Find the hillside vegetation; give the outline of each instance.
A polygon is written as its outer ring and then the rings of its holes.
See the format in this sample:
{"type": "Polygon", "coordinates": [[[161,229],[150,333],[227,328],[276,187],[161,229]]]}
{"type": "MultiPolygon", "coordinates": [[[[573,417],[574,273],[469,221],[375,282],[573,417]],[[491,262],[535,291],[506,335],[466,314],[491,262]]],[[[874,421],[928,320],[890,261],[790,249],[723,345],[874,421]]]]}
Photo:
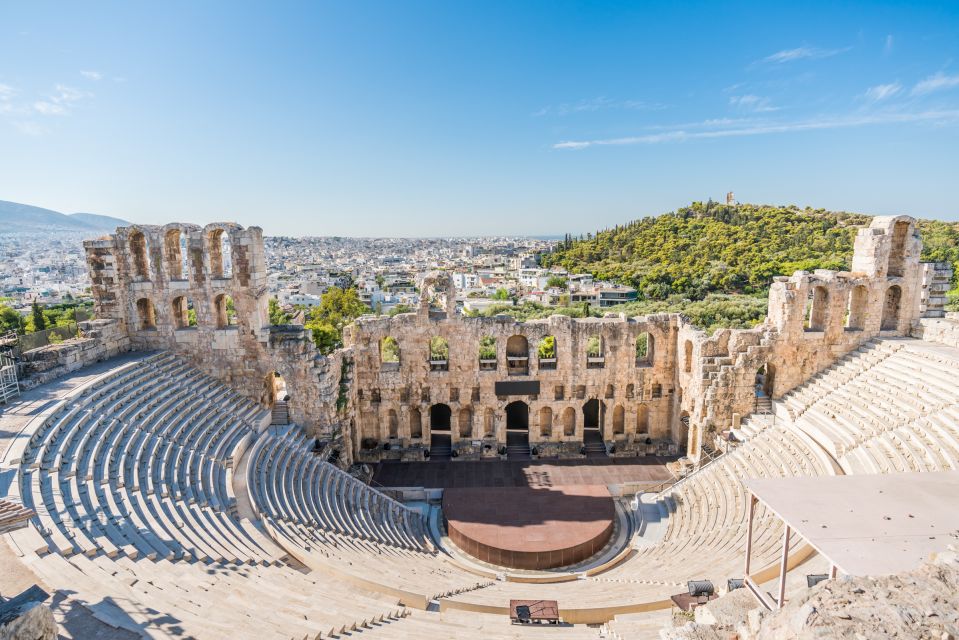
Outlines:
{"type": "MultiPolygon", "coordinates": [[[[872,218],[866,215],[795,207],[745,204],[732,206],[698,202],[671,213],[645,218],[580,238],[567,237],[554,251],[541,256],[543,266],[559,265],[572,272],[588,272],[599,278],[630,285],[638,289],[641,299],[640,306],[651,301],[673,302],[669,306],[687,306],[712,294],[723,294],[727,297],[715,302],[729,311],[740,294],[750,297],[741,301],[752,308],[755,304],[753,296],[764,296],[774,275],[791,275],[795,270],[830,269],[850,269],[855,235],[860,228],[867,226],[872,218]]],[[[959,276],[959,223],[921,220],[918,225],[924,241],[923,261],[950,261],[959,276]]],[[[959,296],[954,288],[950,305],[959,308],[959,296]]],[[[718,327],[738,324],[734,317],[729,323],[720,319],[718,327]]]]}

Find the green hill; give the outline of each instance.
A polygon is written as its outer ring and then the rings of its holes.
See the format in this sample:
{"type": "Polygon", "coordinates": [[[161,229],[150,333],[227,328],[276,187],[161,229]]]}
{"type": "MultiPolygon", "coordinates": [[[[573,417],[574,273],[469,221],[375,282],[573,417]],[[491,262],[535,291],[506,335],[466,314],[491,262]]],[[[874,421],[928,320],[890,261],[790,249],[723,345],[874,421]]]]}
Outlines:
{"type": "MultiPolygon", "coordinates": [[[[666,300],[677,295],[690,300],[702,300],[709,294],[765,294],[774,275],[790,275],[797,269],[809,270],[820,268],[843,270],[850,268],[854,240],[857,230],[869,224],[871,217],[866,215],[787,206],[741,204],[732,206],[698,202],[671,213],[645,218],[577,239],[568,237],[552,252],[541,256],[543,266],[559,265],[572,272],[590,272],[597,277],[635,286],[644,300],[666,300]]],[[[923,220],[918,224],[924,240],[923,260],[951,261],[959,273],[959,223],[923,220]]]]}

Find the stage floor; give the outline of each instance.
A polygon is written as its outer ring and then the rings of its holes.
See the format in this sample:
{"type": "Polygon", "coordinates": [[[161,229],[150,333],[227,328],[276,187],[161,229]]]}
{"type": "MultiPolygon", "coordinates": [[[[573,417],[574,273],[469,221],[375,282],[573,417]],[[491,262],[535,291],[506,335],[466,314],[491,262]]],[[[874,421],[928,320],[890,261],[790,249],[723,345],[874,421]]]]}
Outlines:
{"type": "Polygon", "coordinates": [[[613,533],[615,513],[613,502],[604,485],[577,485],[547,488],[491,487],[452,488],[444,492],[443,511],[449,537],[460,549],[480,560],[494,565],[527,570],[540,570],[573,565],[601,551],[613,533]]]}
{"type": "Polygon", "coordinates": [[[391,487],[458,488],[475,487],[521,487],[544,488],[557,486],[604,485],[632,482],[646,482],[653,486],[672,477],[663,465],[676,458],[647,456],[636,458],[621,458],[535,461],[455,461],[433,462],[387,462],[376,465],[373,480],[381,485],[391,487]]]}

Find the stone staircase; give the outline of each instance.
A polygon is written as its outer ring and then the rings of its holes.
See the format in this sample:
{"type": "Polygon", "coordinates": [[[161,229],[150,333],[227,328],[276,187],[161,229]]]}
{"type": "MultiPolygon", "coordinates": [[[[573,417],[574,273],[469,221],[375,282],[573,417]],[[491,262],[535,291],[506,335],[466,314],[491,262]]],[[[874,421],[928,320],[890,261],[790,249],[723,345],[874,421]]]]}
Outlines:
{"type": "Polygon", "coordinates": [[[517,433],[507,432],[507,460],[531,460],[531,450],[529,445],[527,433],[517,433]]]}
{"type": "Polygon", "coordinates": [[[584,429],[584,443],[585,453],[587,458],[604,458],[608,457],[606,447],[599,429],[584,429]]]}
{"type": "Polygon", "coordinates": [[[447,434],[440,434],[434,433],[431,438],[430,457],[430,461],[448,461],[452,459],[452,445],[451,436],[447,434]]]}
{"type": "Polygon", "coordinates": [[[271,425],[285,425],[289,424],[289,418],[288,403],[285,401],[277,401],[272,408],[271,417],[271,425]]]}

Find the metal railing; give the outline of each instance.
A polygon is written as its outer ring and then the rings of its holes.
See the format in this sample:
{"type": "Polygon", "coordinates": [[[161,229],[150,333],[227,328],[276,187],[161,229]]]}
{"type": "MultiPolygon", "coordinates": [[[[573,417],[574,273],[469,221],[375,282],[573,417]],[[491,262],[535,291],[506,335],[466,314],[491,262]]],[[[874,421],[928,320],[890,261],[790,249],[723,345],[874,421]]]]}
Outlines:
{"type": "Polygon", "coordinates": [[[667,490],[674,488],[702,471],[723,457],[735,448],[728,448],[724,451],[718,451],[711,454],[706,451],[701,449],[701,458],[706,457],[706,462],[701,462],[688,472],[681,475],[662,482],[649,490],[650,493],[656,493],[658,498],[667,490]]]}

